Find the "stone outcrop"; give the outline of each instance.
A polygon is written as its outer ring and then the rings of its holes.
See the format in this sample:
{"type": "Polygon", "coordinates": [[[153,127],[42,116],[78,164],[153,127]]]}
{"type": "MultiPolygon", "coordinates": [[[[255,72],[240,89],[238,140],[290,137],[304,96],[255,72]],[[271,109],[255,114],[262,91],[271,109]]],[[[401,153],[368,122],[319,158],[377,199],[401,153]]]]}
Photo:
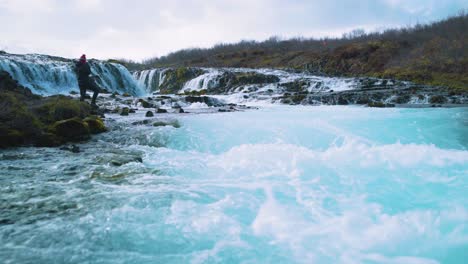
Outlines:
{"type": "Polygon", "coordinates": [[[57,146],[70,141],[78,141],[88,139],[91,134],[103,132],[107,129],[101,119],[96,116],[92,116],[93,110],[90,105],[84,102],[80,102],[73,98],[61,95],[46,97],[35,95],[27,88],[21,86],[6,72],[0,70],[0,148],[28,145],[44,147],[57,146]]]}

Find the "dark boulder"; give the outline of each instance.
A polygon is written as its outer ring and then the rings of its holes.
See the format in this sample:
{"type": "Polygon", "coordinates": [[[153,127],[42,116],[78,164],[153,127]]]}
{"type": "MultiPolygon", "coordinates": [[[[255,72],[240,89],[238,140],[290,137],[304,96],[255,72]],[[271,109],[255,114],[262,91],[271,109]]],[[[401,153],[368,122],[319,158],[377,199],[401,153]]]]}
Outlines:
{"type": "Polygon", "coordinates": [[[156,127],[167,126],[171,126],[175,128],[179,128],[181,127],[180,123],[176,120],[170,120],[166,121],[158,121],[153,123],[153,126],[156,127]]]}
{"type": "Polygon", "coordinates": [[[123,107],[122,110],[121,108],[119,114],[122,116],[128,116],[130,111],[131,110],[127,107],[123,107]]]}
{"type": "Polygon", "coordinates": [[[83,120],[87,125],[91,134],[95,134],[102,133],[108,131],[102,119],[96,116],[91,116],[87,117],[83,120]]]}
{"type": "Polygon", "coordinates": [[[32,94],[30,90],[21,86],[6,72],[0,70],[0,148],[20,146],[22,145],[44,147],[57,146],[71,140],[74,141],[89,138],[90,132],[103,131],[105,127],[102,123],[98,123],[99,119],[94,118],[95,122],[88,120],[85,123],[82,119],[88,117],[93,112],[97,111],[92,109],[89,104],[77,100],[63,95],[44,97],[32,94]],[[92,124],[98,124],[96,131],[92,124]]]}
{"type": "Polygon", "coordinates": [[[153,117],[154,115],[155,114],[151,111],[147,111],[145,115],[145,117],[153,117]]]}
{"type": "Polygon", "coordinates": [[[139,99],[138,102],[141,103],[142,107],[145,108],[149,108],[153,107],[153,105],[146,101],[142,99],[139,99]]]}
{"type": "Polygon", "coordinates": [[[81,119],[77,117],[69,119],[55,122],[54,124],[50,126],[49,131],[59,137],[65,141],[79,141],[89,139],[90,133],[89,126],[81,119]]]}
{"type": "Polygon", "coordinates": [[[187,103],[196,103],[196,102],[200,103],[204,103],[209,106],[220,106],[224,105],[221,101],[215,98],[206,96],[187,96],[186,95],[185,100],[187,103]]]}
{"type": "Polygon", "coordinates": [[[434,104],[443,104],[447,102],[447,98],[445,96],[441,95],[434,95],[429,98],[429,103],[434,104]]]}

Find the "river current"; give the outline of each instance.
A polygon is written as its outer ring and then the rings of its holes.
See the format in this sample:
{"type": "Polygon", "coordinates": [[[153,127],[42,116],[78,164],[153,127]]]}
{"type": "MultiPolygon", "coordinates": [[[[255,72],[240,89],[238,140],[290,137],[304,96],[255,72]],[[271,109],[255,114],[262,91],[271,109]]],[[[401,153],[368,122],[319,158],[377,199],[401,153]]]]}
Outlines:
{"type": "Polygon", "coordinates": [[[5,263],[466,263],[468,257],[468,108],[434,109],[371,108],[340,106],[267,106],[257,110],[227,113],[174,115],[181,127],[140,125],[131,125],[136,120],[144,118],[142,113],[126,118],[110,114],[106,122],[112,131],[94,137],[90,142],[79,144],[81,153],[73,153],[55,148],[20,148],[0,151],[0,262],[5,263]]]}

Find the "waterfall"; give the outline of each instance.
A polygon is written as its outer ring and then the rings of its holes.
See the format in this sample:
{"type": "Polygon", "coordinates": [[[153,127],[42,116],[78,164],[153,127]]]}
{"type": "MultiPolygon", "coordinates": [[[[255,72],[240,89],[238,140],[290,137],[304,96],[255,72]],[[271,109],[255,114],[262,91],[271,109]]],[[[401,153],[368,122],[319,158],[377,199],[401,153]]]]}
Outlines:
{"type": "Polygon", "coordinates": [[[137,80],[138,84],[145,89],[146,93],[150,94],[151,93],[156,92],[159,90],[159,86],[161,82],[161,74],[163,73],[164,69],[160,69],[156,68],[154,69],[139,71],[133,73],[133,77],[137,80]]]}
{"type": "Polygon", "coordinates": [[[154,68],[152,69],[145,70],[139,71],[137,71],[133,73],[133,77],[135,78],[140,86],[144,88],[145,92],[148,94],[154,93],[158,93],[160,91],[160,87],[164,82],[165,78],[165,74],[169,68],[154,68]]]}
{"type": "Polygon", "coordinates": [[[205,73],[187,82],[182,89],[181,92],[188,91],[208,90],[209,89],[214,87],[218,85],[218,80],[221,73],[219,70],[211,69],[207,69],[208,72],[205,73]]]}
{"type": "MultiPolygon", "coordinates": [[[[6,71],[23,86],[30,88],[33,93],[45,95],[62,94],[67,94],[71,91],[79,91],[76,75],[74,71],[74,62],[73,60],[43,55],[31,54],[26,55],[4,54],[0,54],[0,70],[6,71]]],[[[136,96],[145,94],[144,89],[136,81],[130,73],[124,66],[114,63],[110,63],[94,60],[90,60],[92,74],[97,76],[96,81],[103,88],[111,92],[128,93],[136,96]]]]}

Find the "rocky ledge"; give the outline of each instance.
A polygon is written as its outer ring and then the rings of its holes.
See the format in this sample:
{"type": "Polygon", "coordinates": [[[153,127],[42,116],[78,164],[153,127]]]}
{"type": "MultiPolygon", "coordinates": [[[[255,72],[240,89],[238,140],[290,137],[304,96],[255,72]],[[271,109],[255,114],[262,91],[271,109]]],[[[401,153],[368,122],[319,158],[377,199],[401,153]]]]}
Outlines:
{"type": "Polygon", "coordinates": [[[20,146],[32,146],[45,147],[58,146],[70,142],[76,142],[89,139],[91,135],[106,131],[107,129],[101,118],[97,115],[98,113],[87,103],[79,101],[71,97],[60,95],[45,97],[33,94],[29,89],[19,85],[8,73],[0,70],[0,148],[20,146]]]}

